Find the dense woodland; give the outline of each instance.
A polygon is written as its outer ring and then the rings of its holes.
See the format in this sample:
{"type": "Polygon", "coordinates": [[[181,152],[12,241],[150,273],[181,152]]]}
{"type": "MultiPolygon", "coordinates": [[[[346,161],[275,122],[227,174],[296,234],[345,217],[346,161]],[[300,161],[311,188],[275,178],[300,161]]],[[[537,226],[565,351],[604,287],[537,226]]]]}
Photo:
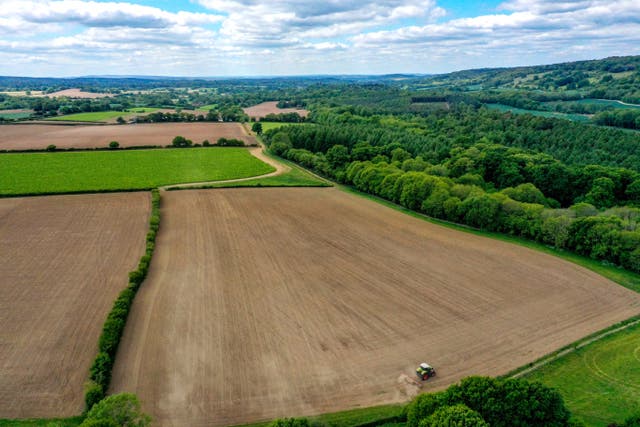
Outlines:
{"type": "Polygon", "coordinates": [[[640,273],[640,231],[637,226],[640,215],[640,135],[553,119],[505,114],[463,106],[452,110],[424,116],[406,115],[356,115],[348,108],[323,109],[313,113],[314,124],[289,126],[267,132],[264,136],[273,152],[356,188],[433,217],[474,227],[523,237],[615,264],[640,273]]]}

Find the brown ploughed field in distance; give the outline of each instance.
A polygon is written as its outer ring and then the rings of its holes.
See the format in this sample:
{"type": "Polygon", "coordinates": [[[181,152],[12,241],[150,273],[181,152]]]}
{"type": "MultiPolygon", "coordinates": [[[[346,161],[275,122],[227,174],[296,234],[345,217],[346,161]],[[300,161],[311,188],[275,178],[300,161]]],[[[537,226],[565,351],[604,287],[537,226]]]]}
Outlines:
{"type": "Polygon", "coordinates": [[[269,114],[275,114],[296,112],[302,117],[306,117],[309,113],[309,111],[304,109],[288,108],[277,108],[277,102],[273,101],[274,102],[265,102],[243,109],[245,113],[249,116],[253,118],[259,118],[264,117],[269,114]]]}
{"type": "Polygon", "coordinates": [[[150,209],[150,193],[122,193],[116,194],[56,196],[0,199],[0,418],[66,417],[80,414],[84,407],[83,386],[87,380],[90,366],[97,353],[97,345],[104,321],[118,294],[128,285],[128,272],[134,269],[143,253],[150,209]]]}
{"type": "Polygon", "coordinates": [[[156,145],[164,146],[171,144],[174,137],[180,135],[191,140],[195,143],[201,143],[207,138],[212,145],[221,137],[239,139],[248,144],[256,143],[255,139],[248,135],[244,127],[238,123],[154,123],[150,124],[106,125],[61,125],[31,124],[9,125],[0,126],[0,150],[16,150],[45,149],[48,145],[52,144],[59,148],[106,148],[111,141],[118,141],[121,147],[156,145]]]}
{"type": "Polygon", "coordinates": [[[224,426],[288,416],[301,416],[408,400],[419,391],[409,381],[418,363],[425,361],[436,367],[439,376],[426,382],[421,391],[439,390],[468,375],[500,375],[585,336],[640,312],[640,296],[582,267],[530,249],[438,226],[333,188],[317,189],[231,189],[170,192],[162,194],[162,224],[150,273],[134,303],[116,361],[110,392],[136,392],[158,426],[224,426]]]}

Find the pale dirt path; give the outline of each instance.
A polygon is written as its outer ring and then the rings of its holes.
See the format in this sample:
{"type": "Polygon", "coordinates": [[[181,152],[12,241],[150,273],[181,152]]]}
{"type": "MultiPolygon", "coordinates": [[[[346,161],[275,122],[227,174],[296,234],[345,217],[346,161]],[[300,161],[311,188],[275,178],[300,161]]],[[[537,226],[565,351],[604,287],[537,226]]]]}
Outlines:
{"type": "Polygon", "coordinates": [[[407,402],[419,389],[406,381],[419,361],[428,361],[438,369],[438,377],[425,383],[423,391],[439,390],[469,375],[502,375],[572,342],[640,312],[640,296],[582,267],[527,248],[438,226],[333,188],[264,188],[173,192],[163,195],[162,211],[163,221],[149,274],[132,307],[113,372],[111,392],[136,392],[157,426],[224,426],[288,416],[302,416],[396,402],[407,402]]]}
{"type": "Polygon", "coordinates": [[[249,132],[247,130],[245,126],[241,126],[243,131],[244,135],[259,144],[259,147],[252,147],[248,149],[253,156],[266,163],[274,167],[276,170],[270,173],[256,176],[226,180],[209,181],[167,185],[158,188],[162,191],[165,191],[169,188],[184,188],[197,187],[219,183],[226,183],[246,181],[280,175],[290,171],[292,168],[266,155],[265,152],[266,148],[262,142],[257,139],[249,132]]]}

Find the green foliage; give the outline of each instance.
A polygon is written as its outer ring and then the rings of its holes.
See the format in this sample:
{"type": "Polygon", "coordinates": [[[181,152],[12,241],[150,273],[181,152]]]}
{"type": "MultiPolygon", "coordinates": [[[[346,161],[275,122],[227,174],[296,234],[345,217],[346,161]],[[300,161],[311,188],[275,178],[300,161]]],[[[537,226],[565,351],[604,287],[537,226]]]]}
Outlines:
{"type": "Polygon", "coordinates": [[[119,142],[115,141],[111,141],[108,146],[111,149],[115,149],[119,148],[120,145],[119,142]]]}
{"type": "Polygon", "coordinates": [[[268,427],[310,427],[311,425],[308,419],[304,418],[286,418],[284,419],[279,419],[275,420],[268,425],[268,427]]]}
{"type": "Polygon", "coordinates": [[[478,412],[472,410],[463,404],[458,404],[456,405],[443,407],[437,410],[431,415],[420,422],[418,427],[488,427],[489,425],[483,419],[478,412]]]}
{"type": "Polygon", "coordinates": [[[450,387],[445,391],[434,394],[424,394],[417,397],[410,403],[407,412],[407,427],[426,426],[472,426],[519,427],[538,426],[563,427],[568,425],[570,416],[561,395],[555,390],[541,384],[518,379],[499,380],[486,377],[469,377],[450,387]]]}
{"type": "Polygon", "coordinates": [[[186,138],[182,136],[175,136],[172,141],[172,145],[175,147],[181,147],[179,148],[189,147],[193,145],[193,142],[189,139],[186,138]]]}
{"type": "Polygon", "coordinates": [[[261,135],[263,131],[263,128],[262,123],[258,122],[254,122],[252,125],[252,129],[251,127],[252,132],[254,132],[258,135],[261,135]]]}
{"type": "Polygon", "coordinates": [[[442,408],[448,406],[449,402],[449,397],[447,392],[435,393],[421,394],[414,398],[407,408],[407,427],[418,427],[421,421],[432,415],[433,413],[442,408]]]}
{"type": "Polygon", "coordinates": [[[265,174],[274,171],[273,167],[264,163],[253,156],[244,148],[194,148],[187,150],[162,149],[150,150],[124,150],[81,152],[47,153],[20,153],[0,154],[0,195],[17,195],[146,189],[169,184],[221,180],[247,177],[265,174]]]}
{"type": "Polygon", "coordinates": [[[52,152],[56,151],[57,147],[55,145],[51,144],[46,147],[46,151],[51,152],[52,152]]]}
{"type": "Polygon", "coordinates": [[[90,381],[85,384],[84,396],[85,406],[85,410],[87,411],[104,398],[105,392],[103,386],[93,381],[90,381]]]}
{"type": "Polygon", "coordinates": [[[232,139],[222,137],[217,140],[217,145],[221,147],[241,147],[245,145],[244,141],[232,138],[232,139]]]}
{"type": "Polygon", "coordinates": [[[142,412],[140,403],[135,395],[127,393],[123,393],[110,396],[95,404],[89,411],[85,420],[81,426],[85,427],[88,425],[103,425],[101,424],[90,424],[98,421],[107,422],[113,422],[115,425],[123,427],[144,427],[150,425],[151,418],[142,412]]]}

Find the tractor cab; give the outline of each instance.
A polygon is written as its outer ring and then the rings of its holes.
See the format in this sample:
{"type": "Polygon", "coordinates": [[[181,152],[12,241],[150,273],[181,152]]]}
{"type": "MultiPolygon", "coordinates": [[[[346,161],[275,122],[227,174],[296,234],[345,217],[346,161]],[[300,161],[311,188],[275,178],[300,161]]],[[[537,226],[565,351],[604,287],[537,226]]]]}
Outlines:
{"type": "Polygon", "coordinates": [[[416,374],[420,379],[424,381],[431,377],[435,377],[436,373],[435,369],[428,364],[426,363],[421,363],[416,370],[416,374]]]}

